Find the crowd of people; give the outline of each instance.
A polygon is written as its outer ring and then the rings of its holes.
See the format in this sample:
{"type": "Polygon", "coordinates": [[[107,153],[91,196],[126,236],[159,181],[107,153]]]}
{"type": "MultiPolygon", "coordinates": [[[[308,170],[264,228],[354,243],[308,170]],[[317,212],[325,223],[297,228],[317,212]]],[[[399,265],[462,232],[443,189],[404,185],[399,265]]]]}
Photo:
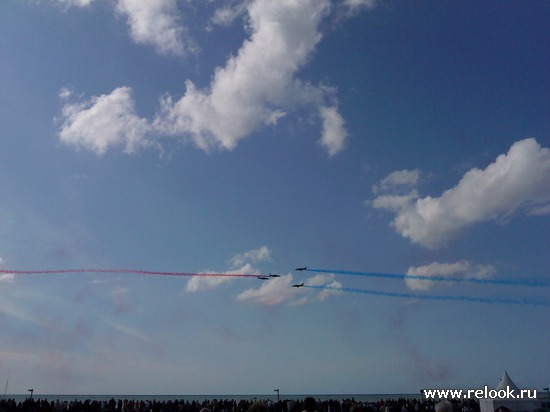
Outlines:
{"type": "Polygon", "coordinates": [[[10,399],[0,400],[0,412],[479,412],[479,404],[473,400],[456,400],[437,402],[427,399],[387,399],[376,402],[361,402],[352,398],[346,399],[316,400],[312,397],[307,397],[303,399],[290,399],[277,401],[265,400],[243,400],[237,401],[233,399],[196,401],[172,400],[168,401],[120,399],[116,401],[113,397],[109,401],[87,400],[81,400],[65,401],[29,398],[21,402],[10,399]]]}

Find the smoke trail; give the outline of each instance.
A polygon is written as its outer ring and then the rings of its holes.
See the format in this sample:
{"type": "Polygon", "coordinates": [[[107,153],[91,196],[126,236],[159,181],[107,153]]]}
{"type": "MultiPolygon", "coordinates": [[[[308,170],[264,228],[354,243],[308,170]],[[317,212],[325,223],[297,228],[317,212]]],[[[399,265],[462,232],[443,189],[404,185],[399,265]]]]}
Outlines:
{"type": "Polygon", "coordinates": [[[327,286],[320,286],[304,285],[305,288],[322,289],[327,289],[348,292],[358,293],[381,296],[390,297],[404,298],[428,300],[449,301],[454,301],[480,303],[499,304],[550,306],[550,302],[544,301],[537,301],[529,299],[490,298],[475,297],[467,296],[439,295],[426,295],[409,293],[389,292],[365,289],[347,288],[339,288],[327,286]]]}
{"type": "Polygon", "coordinates": [[[14,270],[0,269],[0,274],[28,275],[51,274],[65,274],[88,273],[109,273],[113,274],[118,273],[163,276],[196,277],[239,277],[244,278],[251,277],[256,278],[262,275],[247,274],[213,273],[197,273],[175,272],[153,271],[129,269],[73,269],[51,270],[14,270]]]}
{"type": "Polygon", "coordinates": [[[464,283],[472,283],[485,285],[490,284],[512,286],[547,287],[550,287],[550,281],[540,280],[510,279],[489,279],[467,278],[439,276],[415,275],[393,274],[385,273],[367,272],[340,270],[316,269],[306,269],[307,272],[328,273],[357,276],[374,277],[392,279],[415,279],[433,281],[464,283]]]}

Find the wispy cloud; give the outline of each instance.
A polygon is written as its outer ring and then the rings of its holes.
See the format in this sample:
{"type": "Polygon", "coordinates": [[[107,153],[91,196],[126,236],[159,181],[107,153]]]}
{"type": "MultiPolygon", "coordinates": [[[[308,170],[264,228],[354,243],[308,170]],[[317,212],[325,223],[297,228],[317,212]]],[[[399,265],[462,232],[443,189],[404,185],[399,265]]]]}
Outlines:
{"type": "Polygon", "coordinates": [[[439,197],[431,197],[417,198],[417,192],[413,190],[402,196],[379,196],[369,203],[372,207],[385,209],[395,212],[396,216],[392,223],[396,231],[413,242],[428,248],[437,248],[443,246],[465,228],[480,222],[509,219],[515,212],[524,211],[526,215],[537,215],[550,213],[550,149],[541,147],[534,138],[530,138],[513,143],[507,154],[503,154],[483,170],[475,168],[468,171],[455,187],[447,190],[439,197]]]}
{"type": "Polygon", "coordinates": [[[334,275],[320,274],[314,276],[304,281],[304,285],[311,286],[327,286],[336,289],[321,289],[321,290],[312,295],[311,290],[305,290],[301,288],[293,288],[292,286],[294,279],[291,273],[278,278],[274,278],[264,282],[258,289],[251,288],[246,290],[235,297],[239,301],[248,302],[265,306],[273,306],[285,303],[291,306],[296,306],[324,300],[330,296],[338,294],[342,292],[334,290],[342,287],[340,282],[334,280],[334,275]]]}
{"type": "Polygon", "coordinates": [[[410,276],[444,277],[471,279],[486,279],[496,272],[496,268],[492,265],[487,265],[475,264],[468,261],[459,261],[452,263],[444,263],[434,262],[427,265],[409,268],[405,277],[405,282],[408,287],[413,290],[430,290],[437,287],[450,285],[450,282],[440,281],[436,282],[426,279],[419,279],[410,276]]]}

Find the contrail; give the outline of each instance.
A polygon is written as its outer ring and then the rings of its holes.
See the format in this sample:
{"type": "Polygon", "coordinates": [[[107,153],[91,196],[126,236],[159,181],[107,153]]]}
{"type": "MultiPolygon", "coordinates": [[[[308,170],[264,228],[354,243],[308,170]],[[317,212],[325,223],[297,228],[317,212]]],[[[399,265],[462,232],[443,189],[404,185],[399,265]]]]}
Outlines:
{"type": "Polygon", "coordinates": [[[340,270],[316,269],[305,269],[309,272],[338,274],[355,276],[374,277],[392,279],[415,279],[431,281],[453,282],[460,283],[490,284],[512,286],[546,287],[550,287],[550,281],[540,280],[512,279],[485,279],[471,278],[449,277],[437,275],[436,276],[418,275],[410,275],[385,273],[367,272],[340,270]]]}
{"type": "Polygon", "coordinates": [[[28,275],[55,274],[65,274],[88,273],[113,273],[138,274],[143,275],[166,276],[193,277],[232,277],[237,278],[239,277],[244,278],[251,277],[256,278],[262,275],[248,274],[209,273],[198,273],[176,272],[154,271],[130,269],[72,269],[50,270],[16,270],[0,269],[0,274],[28,275]]]}
{"type": "Polygon", "coordinates": [[[375,290],[337,287],[304,285],[305,288],[340,291],[366,294],[389,297],[429,300],[448,301],[456,301],[478,303],[501,304],[519,305],[550,306],[550,302],[544,301],[539,301],[528,299],[491,298],[487,298],[466,296],[440,295],[426,295],[409,293],[389,292],[375,290]]]}

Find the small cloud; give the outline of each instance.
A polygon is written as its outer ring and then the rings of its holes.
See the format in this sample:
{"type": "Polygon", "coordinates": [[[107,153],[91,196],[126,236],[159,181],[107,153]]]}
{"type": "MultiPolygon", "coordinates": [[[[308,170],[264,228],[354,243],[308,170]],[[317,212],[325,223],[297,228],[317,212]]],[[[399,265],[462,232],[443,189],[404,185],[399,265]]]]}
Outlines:
{"type": "Polygon", "coordinates": [[[127,22],[130,29],[130,35],[133,41],[139,44],[152,45],[159,54],[181,56],[190,51],[196,51],[196,46],[192,40],[188,37],[185,27],[181,24],[179,12],[176,0],[118,0],[116,7],[117,12],[127,17],[127,22]]]}
{"type": "MultiPolygon", "coordinates": [[[[234,21],[245,14],[248,5],[246,0],[242,2],[225,4],[221,7],[216,8],[211,19],[211,23],[214,25],[223,26],[228,26],[234,21]]],[[[211,30],[211,27],[208,27],[207,30],[211,30]]]]}
{"type": "Polygon", "coordinates": [[[368,10],[374,8],[376,5],[376,0],[344,0],[343,2],[343,6],[347,8],[351,14],[358,12],[362,10],[368,10]]]}
{"type": "Polygon", "coordinates": [[[5,283],[15,283],[15,275],[11,273],[3,273],[5,274],[0,274],[0,284],[5,283]]]}
{"type": "MultiPolygon", "coordinates": [[[[135,105],[132,95],[132,89],[128,87],[118,87],[109,94],[93,98],[86,102],[68,103],[62,107],[62,118],[63,122],[59,135],[61,141],[66,144],[85,148],[94,152],[98,155],[103,155],[111,146],[124,146],[125,153],[134,153],[140,148],[154,146],[153,142],[148,140],[146,136],[150,130],[147,120],[138,117],[135,112],[135,105]]],[[[66,99],[71,95],[67,88],[60,90],[60,97],[66,99]]]]}
{"type": "Polygon", "coordinates": [[[243,292],[235,298],[239,301],[245,301],[264,306],[273,306],[285,303],[291,306],[298,306],[324,300],[330,296],[338,294],[342,292],[330,288],[339,288],[342,286],[340,282],[334,281],[334,275],[319,274],[304,281],[304,286],[328,286],[329,288],[320,291],[312,297],[312,292],[310,289],[298,288],[292,288],[293,280],[292,274],[288,274],[278,278],[274,278],[264,282],[258,289],[250,288],[243,292]]]}
{"type": "Polygon", "coordinates": [[[444,263],[434,262],[428,265],[416,267],[410,267],[407,272],[405,279],[405,283],[410,289],[417,290],[429,290],[443,286],[449,286],[451,282],[439,281],[434,281],[426,279],[418,279],[411,276],[442,277],[465,279],[486,279],[496,272],[496,268],[492,265],[486,265],[476,264],[466,261],[459,261],[454,263],[444,263]]]}
{"type": "Polygon", "coordinates": [[[373,186],[373,192],[376,194],[380,192],[392,192],[397,189],[398,190],[403,190],[403,188],[407,189],[412,187],[416,187],[420,177],[420,172],[418,169],[410,170],[404,170],[394,171],[387,176],[381,180],[379,184],[373,186]]]}
{"type": "Polygon", "coordinates": [[[65,87],[64,87],[60,89],[58,96],[62,99],[67,99],[72,96],[72,94],[71,90],[65,87]]]}
{"type": "Polygon", "coordinates": [[[320,107],[320,114],[323,120],[323,131],[320,143],[326,150],[330,156],[334,156],[344,149],[346,140],[348,134],[344,126],[344,121],[342,117],[338,112],[336,107],[320,107]]]}
{"type": "Polygon", "coordinates": [[[248,262],[253,263],[257,263],[271,260],[271,252],[267,246],[262,246],[261,248],[248,251],[242,254],[239,254],[230,259],[229,262],[230,267],[234,268],[239,267],[248,262]]]}

